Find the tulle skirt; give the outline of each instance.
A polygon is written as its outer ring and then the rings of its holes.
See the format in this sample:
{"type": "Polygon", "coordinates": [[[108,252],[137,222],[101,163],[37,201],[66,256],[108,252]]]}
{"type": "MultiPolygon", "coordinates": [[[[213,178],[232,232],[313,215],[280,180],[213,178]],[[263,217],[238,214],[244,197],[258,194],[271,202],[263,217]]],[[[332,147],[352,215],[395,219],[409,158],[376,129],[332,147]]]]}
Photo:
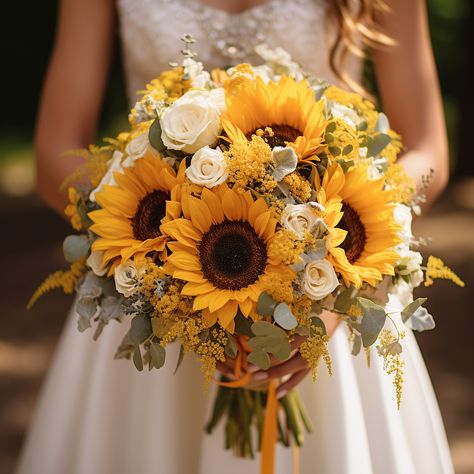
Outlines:
{"type": "MultiPolygon", "coordinates": [[[[129,361],[113,360],[114,353],[126,330],[126,325],[112,321],[97,342],[93,342],[91,332],[78,333],[74,316],[70,315],[44,386],[18,465],[16,474],[258,474],[260,460],[240,460],[223,448],[223,429],[216,429],[212,435],[205,435],[203,428],[212,403],[213,390],[205,394],[197,362],[192,355],[187,356],[177,373],[173,375],[179,348],[170,346],[167,350],[167,362],[161,370],[139,373],[129,361]]],[[[352,357],[345,327],[340,325],[331,339],[330,348],[334,372],[331,378],[321,366],[316,384],[308,376],[298,387],[315,427],[314,433],[306,436],[304,447],[300,450],[300,474],[448,474],[454,472],[443,426],[434,392],[415,338],[409,330],[402,344],[405,363],[405,378],[401,408],[397,410],[394,388],[390,376],[383,371],[382,361],[373,353],[369,369],[364,352],[352,357]]],[[[293,472],[293,450],[278,445],[276,455],[276,474],[289,474],[293,472]]],[[[391,310],[398,309],[398,302],[391,298],[391,310]]]]}

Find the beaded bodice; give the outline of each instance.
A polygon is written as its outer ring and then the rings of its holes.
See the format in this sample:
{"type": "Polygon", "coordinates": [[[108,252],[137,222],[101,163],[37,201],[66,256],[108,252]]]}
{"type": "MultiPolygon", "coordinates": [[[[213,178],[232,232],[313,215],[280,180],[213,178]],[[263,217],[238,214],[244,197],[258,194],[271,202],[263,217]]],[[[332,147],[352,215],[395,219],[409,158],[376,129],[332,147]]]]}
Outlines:
{"type": "MultiPolygon", "coordinates": [[[[170,62],[177,62],[181,60],[180,50],[183,46],[179,38],[189,32],[197,41],[195,48],[206,68],[225,67],[242,61],[260,63],[253,50],[256,45],[265,41],[270,47],[282,47],[292,55],[293,59],[314,75],[337,83],[329,66],[329,52],[333,33],[326,18],[325,2],[321,0],[271,0],[238,13],[229,13],[217,8],[206,5],[197,0],[117,0],[129,98],[133,103],[137,91],[161,71],[168,68],[170,62]]],[[[357,76],[360,66],[359,61],[352,61],[347,67],[352,75],[357,76]]]]}

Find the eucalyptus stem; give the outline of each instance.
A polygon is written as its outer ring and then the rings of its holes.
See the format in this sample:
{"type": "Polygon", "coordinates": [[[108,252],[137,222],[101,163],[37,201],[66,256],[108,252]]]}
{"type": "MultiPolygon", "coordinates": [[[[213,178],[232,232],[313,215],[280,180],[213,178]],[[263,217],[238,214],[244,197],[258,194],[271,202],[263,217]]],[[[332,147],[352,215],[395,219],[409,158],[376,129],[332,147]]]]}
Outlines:
{"type": "Polygon", "coordinates": [[[310,433],[314,431],[314,427],[312,422],[308,415],[303,403],[298,393],[299,392],[294,391],[292,395],[297,408],[301,419],[307,432],[310,433]]]}
{"type": "Polygon", "coordinates": [[[279,400],[285,412],[289,428],[294,438],[295,442],[297,446],[301,446],[304,440],[304,436],[302,432],[298,422],[297,415],[294,404],[288,394],[279,400]]]}

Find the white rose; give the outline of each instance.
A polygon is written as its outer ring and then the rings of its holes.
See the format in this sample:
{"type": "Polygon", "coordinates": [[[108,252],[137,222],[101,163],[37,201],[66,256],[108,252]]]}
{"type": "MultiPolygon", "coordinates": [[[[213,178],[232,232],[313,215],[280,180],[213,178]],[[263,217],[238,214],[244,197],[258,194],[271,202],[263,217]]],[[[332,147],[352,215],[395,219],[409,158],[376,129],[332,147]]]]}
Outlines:
{"type": "Polygon", "coordinates": [[[195,184],[211,188],[223,183],[227,178],[228,174],[227,170],[226,161],[220,148],[213,149],[207,146],[205,146],[196,152],[192,157],[190,165],[185,172],[188,178],[195,184]]]}
{"type": "Polygon", "coordinates": [[[107,273],[108,269],[108,265],[104,265],[103,261],[103,257],[104,251],[93,251],[87,259],[86,262],[87,266],[92,270],[95,275],[99,276],[103,276],[107,273]]]}
{"type": "Polygon", "coordinates": [[[322,219],[314,214],[311,204],[307,203],[308,204],[296,204],[298,205],[288,204],[283,211],[281,219],[282,225],[287,229],[292,231],[297,235],[299,239],[303,239],[306,230],[312,234],[319,234],[315,237],[319,237],[321,230],[325,230],[325,225],[322,219]]]}
{"type": "Polygon", "coordinates": [[[223,113],[226,109],[226,99],[225,92],[223,88],[216,88],[209,91],[210,96],[214,104],[220,113],[223,113]]]}
{"type": "Polygon", "coordinates": [[[143,273],[143,267],[137,267],[134,261],[129,260],[124,263],[119,265],[115,268],[114,274],[115,286],[117,291],[122,294],[126,297],[132,296],[137,290],[139,286],[140,282],[139,283],[140,278],[143,273]]]}
{"type": "Polygon", "coordinates": [[[139,135],[135,138],[126,146],[125,151],[129,158],[134,161],[137,159],[141,158],[145,155],[147,151],[149,146],[148,133],[145,132],[139,135]]]}
{"type": "Polygon", "coordinates": [[[323,259],[310,262],[306,264],[303,275],[302,288],[304,293],[310,298],[314,300],[320,300],[332,293],[339,284],[338,279],[333,267],[328,260],[323,259]]]}
{"type": "Polygon", "coordinates": [[[407,205],[399,204],[394,207],[393,216],[395,221],[401,228],[399,235],[402,239],[404,244],[407,246],[410,244],[412,237],[411,224],[412,226],[412,215],[411,210],[407,205]]]}
{"type": "MultiPolygon", "coordinates": [[[[124,164],[122,163],[123,153],[117,150],[115,150],[111,158],[108,163],[108,168],[105,174],[101,180],[99,184],[95,189],[91,191],[89,198],[92,202],[95,202],[95,196],[97,192],[102,192],[104,185],[117,185],[114,176],[114,172],[123,172],[124,164]]],[[[125,167],[130,166],[130,164],[126,162],[125,167]]]]}
{"type": "Polygon", "coordinates": [[[422,270],[421,269],[417,269],[411,276],[411,284],[413,288],[415,288],[419,286],[423,281],[424,279],[424,275],[422,270]]]}
{"type": "Polygon", "coordinates": [[[215,144],[221,131],[220,114],[215,102],[209,91],[191,90],[185,94],[164,111],[160,121],[162,129],[162,140],[165,146],[170,149],[181,150],[186,153],[194,153],[201,148],[205,146],[211,146],[215,144]]]}

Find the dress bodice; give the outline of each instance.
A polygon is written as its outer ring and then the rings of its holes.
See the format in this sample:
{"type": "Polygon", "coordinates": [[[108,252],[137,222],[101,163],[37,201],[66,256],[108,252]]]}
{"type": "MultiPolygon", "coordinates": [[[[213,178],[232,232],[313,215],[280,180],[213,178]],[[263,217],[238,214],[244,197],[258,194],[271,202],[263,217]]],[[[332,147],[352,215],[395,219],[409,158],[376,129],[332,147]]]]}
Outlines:
{"type": "MultiPolygon", "coordinates": [[[[137,91],[143,89],[144,85],[169,66],[169,62],[179,62],[182,58],[180,51],[183,45],[179,38],[188,33],[198,40],[194,48],[206,68],[223,67],[240,62],[251,62],[258,64],[263,61],[254,55],[254,47],[261,42],[271,47],[282,47],[290,53],[294,60],[316,76],[332,82],[337,82],[329,65],[329,49],[334,35],[326,16],[326,3],[322,0],[271,0],[238,13],[230,13],[204,4],[199,0],[117,0],[128,92],[131,103],[135,100],[137,91]]],[[[354,60],[346,66],[350,74],[357,77],[360,65],[358,60],[354,60]]]]}

